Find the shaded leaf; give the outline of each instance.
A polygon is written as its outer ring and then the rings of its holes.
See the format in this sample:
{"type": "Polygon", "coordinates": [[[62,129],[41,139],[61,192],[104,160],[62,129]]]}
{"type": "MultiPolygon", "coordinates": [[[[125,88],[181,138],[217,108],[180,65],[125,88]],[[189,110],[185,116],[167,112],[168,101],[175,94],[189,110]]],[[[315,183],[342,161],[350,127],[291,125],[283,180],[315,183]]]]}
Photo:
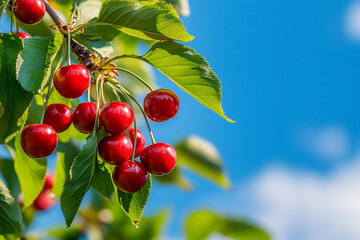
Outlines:
{"type": "Polygon", "coordinates": [[[23,150],[20,143],[20,134],[15,139],[15,150],[16,154],[14,167],[19,180],[22,193],[24,197],[24,201],[23,208],[30,206],[37,197],[41,191],[44,184],[47,166],[47,158],[41,159],[34,159],[29,157],[23,150]]]}
{"type": "Polygon", "coordinates": [[[132,223],[136,226],[140,223],[143,213],[143,211],[150,195],[151,183],[151,175],[149,174],[148,178],[146,183],[142,189],[135,193],[126,193],[118,189],[117,188],[118,199],[121,206],[124,211],[130,219],[132,223]]]}
{"type": "Polygon", "coordinates": [[[186,42],[194,39],[186,31],[175,10],[171,5],[163,2],[155,1],[143,1],[139,2],[130,0],[106,0],[102,6],[98,18],[95,23],[98,24],[110,25],[129,35],[144,39],[167,40],[177,40],[186,42]]]}
{"type": "Polygon", "coordinates": [[[186,236],[188,240],[204,240],[208,238],[212,233],[220,233],[225,236],[238,240],[270,240],[269,236],[266,232],[250,223],[245,221],[240,218],[230,218],[218,215],[210,211],[203,210],[191,214],[186,221],[185,228],[186,236]]]}
{"type": "Polygon", "coordinates": [[[22,219],[21,212],[19,205],[10,194],[6,186],[0,178],[0,238],[7,239],[5,240],[19,239],[21,235],[22,231],[21,222],[22,219]]]}
{"type": "Polygon", "coordinates": [[[0,159],[0,171],[6,182],[10,191],[10,194],[16,198],[20,192],[20,186],[14,167],[14,161],[11,159],[0,159]]]}
{"type": "Polygon", "coordinates": [[[197,53],[192,49],[175,42],[159,42],[152,46],[151,48],[142,58],[169,78],[182,89],[204,105],[230,122],[235,122],[225,116],[225,115],[221,105],[221,84],[218,78],[204,58],[197,53]]]}
{"type": "Polygon", "coordinates": [[[23,89],[16,77],[16,60],[20,51],[23,50],[22,41],[18,36],[2,33],[0,36],[0,103],[2,114],[0,118],[0,144],[9,142],[19,131],[24,125],[27,118],[29,106],[33,97],[33,94],[23,89]]]}
{"type": "Polygon", "coordinates": [[[177,154],[177,164],[182,167],[186,167],[192,170],[196,173],[212,181],[220,186],[224,188],[230,188],[230,183],[228,178],[224,171],[223,167],[222,160],[217,150],[214,145],[207,141],[197,136],[191,136],[181,141],[175,145],[175,149],[177,154]]]}
{"type": "Polygon", "coordinates": [[[112,180],[111,173],[110,169],[104,161],[98,156],[95,165],[95,170],[93,179],[92,183],[92,187],[98,192],[108,199],[111,199],[112,195],[114,192],[114,186],[112,180]]]}
{"type": "Polygon", "coordinates": [[[31,91],[36,93],[40,89],[44,87],[48,80],[51,74],[51,66],[55,57],[61,46],[63,40],[63,36],[60,32],[56,31],[55,36],[51,38],[41,37],[34,37],[24,40],[24,49],[19,56],[17,64],[18,76],[19,81],[25,90],[31,91]]]}
{"type": "Polygon", "coordinates": [[[95,162],[97,155],[97,133],[92,133],[87,139],[86,143],[81,151],[74,161],[74,162],[71,168],[71,173],[69,177],[66,181],[64,187],[63,192],[60,199],[61,207],[63,213],[65,217],[66,225],[70,226],[85,195],[90,187],[94,172],[95,166],[95,162]]]}
{"type": "Polygon", "coordinates": [[[155,176],[155,179],[160,182],[162,183],[169,184],[174,184],[181,188],[182,189],[187,191],[192,190],[192,185],[187,178],[183,175],[182,174],[177,165],[169,174],[162,176],[155,176]]]}

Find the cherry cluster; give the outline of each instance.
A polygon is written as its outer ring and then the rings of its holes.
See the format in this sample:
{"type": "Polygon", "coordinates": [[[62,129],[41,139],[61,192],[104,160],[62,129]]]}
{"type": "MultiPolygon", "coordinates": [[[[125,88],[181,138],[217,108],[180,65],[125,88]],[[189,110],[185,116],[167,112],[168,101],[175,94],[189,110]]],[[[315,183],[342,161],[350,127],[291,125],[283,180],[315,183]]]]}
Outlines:
{"type": "MultiPolygon", "coordinates": [[[[98,154],[107,164],[116,165],[113,172],[113,180],[116,186],[124,192],[133,193],[141,189],[145,184],[149,173],[156,175],[165,175],[172,171],[176,163],[176,153],[173,147],[165,143],[154,143],[145,148],[145,137],[141,131],[130,128],[134,120],[134,114],[132,109],[126,102],[114,101],[102,107],[97,115],[97,103],[91,102],[79,103],[73,111],[66,105],[59,103],[55,103],[46,107],[42,124],[31,124],[25,127],[21,133],[20,138],[21,145],[25,153],[32,158],[44,158],[52,154],[57,146],[58,139],[57,134],[67,130],[72,123],[79,132],[88,134],[103,128],[107,134],[98,142],[98,154]],[[99,127],[95,126],[97,116],[99,120],[99,127]],[[140,157],[140,162],[131,160],[140,157]]],[[[79,63],[59,68],[54,74],[53,83],[59,94],[66,98],[73,99],[82,96],[88,89],[91,83],[91,76],[87,68],[79,63]]],[[[175,116],[179,109],[179,99],[171,90],[160,89],[151,92],[144,98],[144,113],[152,120],[156,122],[163,122],[175,116]]]]}

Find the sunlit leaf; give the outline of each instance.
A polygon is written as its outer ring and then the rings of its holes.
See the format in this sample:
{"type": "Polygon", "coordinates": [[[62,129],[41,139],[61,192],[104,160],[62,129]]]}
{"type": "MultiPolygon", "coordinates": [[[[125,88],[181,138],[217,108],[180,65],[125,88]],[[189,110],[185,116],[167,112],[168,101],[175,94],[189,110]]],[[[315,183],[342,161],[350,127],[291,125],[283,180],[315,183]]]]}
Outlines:
{"type": "Polygon", "coordinates": [[[224,170],[222,160],[215,146],[206,140],[201,138],[197,136],[191,136],[181,141],[175,145],[175,149],[177,154],[177,164],[182,167],[185,167],[190,169],[196,173],[212,181],[220,186],[224,188],[229,188],[230,184],[229,180],[224,170]]]}
{"type": "Polygon", "coordinates": [[[16,154],[15,161],[15,170],[17,174],[20,184],[21,190],[23,194],[24,198],[24,202],[23,207],[25,208],[31,205],[36,198],[42,190],[44,184],[47,166],[47,158],[41,159],[34,159],[29,157],[23,150],[20,143],[20,134],[15,139],[15,150],[16,154]]]}
{"type": "Polygon", "coordinates": [[[234,122],[225,115],[221,105],[221,84],[218,78],[204,58],[192,49],[175,42],[159,42],[154,45],[142,58],[169,78],[182,89],[204,105],[230,122],[234,122]]]}

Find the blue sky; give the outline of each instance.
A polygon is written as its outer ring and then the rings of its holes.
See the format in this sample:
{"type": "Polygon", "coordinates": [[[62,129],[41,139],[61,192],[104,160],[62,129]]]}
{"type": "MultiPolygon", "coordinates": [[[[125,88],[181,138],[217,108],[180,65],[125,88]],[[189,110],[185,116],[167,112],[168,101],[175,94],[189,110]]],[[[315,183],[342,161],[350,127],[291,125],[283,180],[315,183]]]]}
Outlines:
{"type": "MultiPolygon", "coordinates": [[[[159,86],[176,91],[181,101],[180,111],[176,118],[162,124],[152,124],[157,140],[172,143],[190,134],[196,134],[209,140],[217,146],[224,159],[226,167],[234,186],[232,190],[227,192],[192,174],[186,174],[195,183],[195,190],[189,194],[173,188],[155,184],[145,214],[151,214],[165,207],[172,208],[172,220],[164,235],[173,238],[182,236],[181,220],[192,210],[202,207],[210,207],[219,211],[244,217],[264,225],[277,240],[296,239],[312,240],[319,239],[338,240],[342,239],[355,240],[360,238],[359,221],[360,195],[357,185],[360,180],[356,173],[359,168],[360,110],[360,66],[360,20],[360,5],[359,1],[313,0],[294,1],[266,0],[217,1],[190,0],[191,15],[183,20],[188,31],[197,37],[189,44],[207,59],[223,83],[223,107],[228,116],[238,122],[230,124],[185,94],[166,78],[156,73],[159,86]]],[[[48,214],[59,214],[57,209],[48,214]]]]}

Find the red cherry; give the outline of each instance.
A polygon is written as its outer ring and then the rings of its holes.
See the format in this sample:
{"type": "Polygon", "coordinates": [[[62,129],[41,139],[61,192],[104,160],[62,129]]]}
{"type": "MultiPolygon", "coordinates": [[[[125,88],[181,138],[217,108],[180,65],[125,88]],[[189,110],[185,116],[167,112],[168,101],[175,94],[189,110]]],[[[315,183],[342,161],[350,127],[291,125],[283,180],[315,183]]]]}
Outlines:
{"type": "Polygon", "coordinates": [[[43,17],[45,13],[45,5],[43,1],[41,0],[16,0],[13,6],[13,10],[14,14],[19,21],[25,24],[35,24],[39,22],[43,17]]]}
{"type": "Polygon", "coordinates": [[[46,124],[31,124],[26,126],[21,133],[20,138],[21,145],[26,154],[32,158],[43,158],[47,157],[52,154],[55,149],[57,145],[57,134],[53,127],[46,124]]]}
{"type": "Polygon", "coordinates": [[[135,161],[126,161],[116,166],[113,172],[113,180],[116,186],[121,190],[128,193],[133,193],[138,191],[145,185],[148,175],[146,170],[143,165],[139,162],[135,161]]]}
{"type": "Polygon", "coordinates": [[[54,76],[54,85],[57,90],[63,97],[72,99],[77,98],[83,95],[88,88],[90,84],[90,74],[87,68],[80,64],[75,64],[66,66],[59,68],[56,72],[54,76]]]}
{"type": "Polygon", "coordinates": [[[144,149],[141,154],[140,159],[147,171],[155,175],[165,175],[169,173],[174,169],[176,162],[176,153],[173,147],[165,143],[156,143],[149,146],[144,149]]]}
{"type": "Polygon", "coordinates": [[[150,93],[145,97],[143,107],[144,105],[144,110],[147,116],[152,120],[156,122],[163,122],[169,119],[174,117],[177,113],[179,109],[179,100],[176,94],[170,90],[164,89],[160,89],[150,93]]]}
{"type": "Polygon", "coordinates": [[[95,124],[96,116],[96,103],[92,102],[84,102],[86,103],[81,103],[74,109],[73,118],[73,124],[74,126],[79,132],[87,134],[92,132],[94,128],[95,124]]]}
{"type": "Polygon", "coordinates": [[[54,184],[54,176],[52,174],[48,173],[46,175],[43,189],[52,189],[54,184]]]}
{"type": "MultiPolygon", "coordinates": [[[[135,158],[137,158],[141,153],[145,147],[146,141],[144,136],[142,132],[138,129],[137,128],[136,141],[135,158]]],[[[129,131],[130,138],[132,142],[132,144],[134,144],[135,130],[134,128],[130,128],[129,131]]]]}
{"type": "Polygon", "coordinates": [[[34,207],[39,211],[44,211],[52,207],[56,204],[56,199],[51,196],[53,196],[52,191],[51,189],[45,189],[43,190],[42,190],[38,197],[35,200],[33,204],[34,207]]]}
{"type": "Polygon", "coordinates": [[[133,121],[134,115],[132,110],[129,105],[123,102],[115,101],[114,101],[103,108],[100,115],[100,124],[104,127],[105,131],[111,134],[120,134],[127,130],[131,125],[133,121]]]}
{"type": "Polygon", "coordinates": [[[72,114],[73,116],[71,109],[67,106],[63,104],[50,104],[46,109],[44,117],[43,123],[52,126],[55,130],[55,131],[59,133],[64,131],[68,129],[72,122],[72,114]]]}
{"type": "Polygon", "coordinates": [[[116,135],[106,136],[101,139],[98,144],[98,151],[100,156],[103,160],[109,164],[117,165],[118,164],[127,160],[129,160],[132,154],[133,149],[133,145],[131,141],[127,136],[123,134],[118,134],[120,135],[116,135]]]}
{"type": "MultiPolygon", "coordinates": [[[[20,38],[25,39],[30,38],[32,37],[28,34],[23,32],[18,32],[20,38]]],[[[17,32],[12,32],[15,34],[17,34],[17,32]]]]}

